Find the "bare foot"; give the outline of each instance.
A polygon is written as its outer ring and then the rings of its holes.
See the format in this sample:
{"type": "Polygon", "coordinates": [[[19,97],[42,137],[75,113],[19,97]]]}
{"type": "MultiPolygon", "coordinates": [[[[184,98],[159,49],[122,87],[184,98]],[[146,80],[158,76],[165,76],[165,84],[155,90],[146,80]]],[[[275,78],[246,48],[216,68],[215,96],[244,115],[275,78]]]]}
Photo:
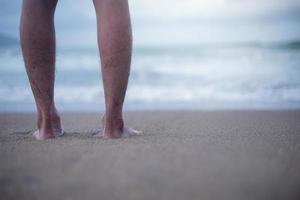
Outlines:
{"type": "Polygon", "coordinates": [[[35,138],[35,139],[39,140],[54,139],[55,137],[55,135],[46,133],[45,132],[41,132],[38,128],[33,134],[33,135],[35,138]]]}
{"type": "Polygon", "coordinates": [[[129,127],[125,126],[124,125],[123,119],[118,119],[113,121],[105,120],[105,114],[102,118],[102,122],[103,138],[108,139],[126,138],[136,136],[142,134],[142,131],[139,131],[129,127]]]}
{"type": "Polygon", "coordinates": [[[63,129],[62,129],[60,117],[57,111],[55,110],[45,117],[42,117],[42,116],[39,112],[38,116],[37,125],[38,129],[33,133],[34,137],[38,140],[52,139],[56,137],[62,136],[64,133],[63,129]]]}

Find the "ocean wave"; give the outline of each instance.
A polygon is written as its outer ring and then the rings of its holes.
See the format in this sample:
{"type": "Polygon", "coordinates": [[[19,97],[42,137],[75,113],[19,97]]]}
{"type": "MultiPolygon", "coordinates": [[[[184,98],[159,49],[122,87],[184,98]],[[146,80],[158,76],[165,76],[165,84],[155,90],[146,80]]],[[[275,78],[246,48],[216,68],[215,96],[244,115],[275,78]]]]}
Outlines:
{"type": "MultiPolygon", "coordinates": [[[[298,51],[283,49],[279,51],[268,48],[245,48],[237,45],[236,47],[190,48],[186,47],[176,48],[152,48],[136,49],[133,55],[130,79],[126,99],[126,105],[131,105],[133,109],[138,105],[142,108],[146,106],[155,108],[163,104],[162,109],[178,105],[183,109],[193,105],[203,105],[213,108],[216,104],[220,107],[225,108],[229,106],[242,105],[246,108],[255,105],[262,105],[262,108],[270,106],[277,106],[288,107],[291,103],[300,109],[300,55],[298,51]]],[[[56,69],[56,79],[55,98],[57,102],[63,108],[70,104],[74,105],[81,104],[80,108],[84,110],[86,105],[104,104],[99,57],[97,49],[92,49],[71,50],[58,50],[56,69]]],[[[0,56],[0,95],[1,111],[5,105],[11,105],[10,109],[18,108],[25,103],[30,105],[34,103],[20,51],[6,49],[0,56]]]]}
{"type": "MultiPolygon", "coordinates": [[[[205,101],[220,102],[253,102],[257,101],[270,102],[290,102],[288,101],[300,102],[300,85],[291,86],[255,87],[236,87],[220,85],[192,86],[176,84],[178,85],[161,85],[157,86],[145,85],[129,85],[126,98],[129,103],[140,102],[152,103],[161,102],[167,102],[171,103],[174,102],[189,103],[205,101]]],[[[100,101],[103,101],[103,89],[101,85],[78,86],[62,85],[58,85],[55,89],[55,98],[58,102],[69,103],[92,103],[100,101]]],[[[20,86],[16,87],[0,87],[0,102],[4,103],[7,102],[20,102],[24,101],[28,102],[33,101],[32,93],[29,87],[20,86]]]]}

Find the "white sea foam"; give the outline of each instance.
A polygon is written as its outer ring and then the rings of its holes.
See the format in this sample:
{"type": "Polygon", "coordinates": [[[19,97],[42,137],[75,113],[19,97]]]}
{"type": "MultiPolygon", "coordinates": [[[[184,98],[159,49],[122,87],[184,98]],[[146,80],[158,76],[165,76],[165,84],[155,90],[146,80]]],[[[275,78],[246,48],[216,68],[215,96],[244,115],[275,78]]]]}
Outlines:
{"type": "MultiPolygon", "coordinates": [[[[174,107],[184,109],[199,104],[212,108],[225,108],[239,106],[243,108],[275,108],[280,107],[284,108],[295,107],[300,108],[300,57],[299,50],[280,49],[234,47],[226,48],[215,47],[211,48],[164,48],[154,48],[136,49],[133,54],[132,69],[125,103],[134,109],[138,105],[143,109],[143,105],[154,108],[163,108],[174,107]]],[[[99,58],[97,50],[66,50],[58,53],[57,66],[57,74],[55,94],[56,101],[64,108],[68,105],[95,105],[103,102],[103,89],[100,77],[99,58]]],[[[33,104],[33,100],[20,53],[8,51],[3,51],[0,57],[0,102],[2,111],[8,104],[10,110],[19,109],[21,105],[33,104]]],[[[84,110],[86,106],[74,107],[75,109],[84,110]]]]}

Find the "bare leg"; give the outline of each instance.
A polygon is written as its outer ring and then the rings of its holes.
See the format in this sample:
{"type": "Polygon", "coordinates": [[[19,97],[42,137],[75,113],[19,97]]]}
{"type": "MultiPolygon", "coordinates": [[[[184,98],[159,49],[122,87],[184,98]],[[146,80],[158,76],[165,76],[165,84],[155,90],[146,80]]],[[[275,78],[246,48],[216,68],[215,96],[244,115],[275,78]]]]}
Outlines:
{"type": "Polygon", "coordinates": [[[54,100],[54,87],[55,65],[55,41],[54,18],[54,14],[57,0],[23,0],[22,12],[20,26],[20,31],[21,45],[26,69],[36,104],[38,117],[37,124],[39,131],[35,138],[40,139],[54,138],[56,134],[61,132],[61,124],[59,115],[55,107],[54,100]]]}
{"type": "Polygon", "coordinates": [[[104,87],[105,99],[105,114],[103,118],[104,132],[104,136],[107,138],[118,138],[138,134],[139,132],[124,126],[124,123],[122,114],[123,104],[126,92],[130,70],[131,55],[132,47],[132,38],[131,25],[128,4],[128,0],[94,0],[94,4],[97,16],[98,38],[98,42],[101,58],[102,74],[104,87]]]}

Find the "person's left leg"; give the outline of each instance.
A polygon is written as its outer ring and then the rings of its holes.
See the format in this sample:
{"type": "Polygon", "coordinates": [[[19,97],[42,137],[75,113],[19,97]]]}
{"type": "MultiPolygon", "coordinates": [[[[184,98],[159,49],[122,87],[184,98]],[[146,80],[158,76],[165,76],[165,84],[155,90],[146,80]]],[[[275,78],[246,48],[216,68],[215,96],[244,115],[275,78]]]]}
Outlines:
{"type": "Polygon", "coordinates": [[[44,139],[53,138],[62,132],[60,117],[55,107],[54,100],[54,86],[55,64],[55,41],[54,18],[54,14],[57,0],[23,0],[22,11],[20,26],[20,33],[21,45],[26,69],[36,104],[38,120],[37,121],[37,126],[39,130],[35,136],[38,139],[44,139]]]}
{"type": "Polygon", "coordinates": [[[94,0],[94,4],[97,17],[98,41],[101,58],[102,73],[105,98],[105,114],[103,118],[103,126],[104,136],[107,138],[117,138],[135,135],[139,134],[140,132],[128,127],[124,126],[122,109],[127,87],[130,68],[132,45],[132,40],[131,25],[128,4],[128,0],[94,0]]]}

